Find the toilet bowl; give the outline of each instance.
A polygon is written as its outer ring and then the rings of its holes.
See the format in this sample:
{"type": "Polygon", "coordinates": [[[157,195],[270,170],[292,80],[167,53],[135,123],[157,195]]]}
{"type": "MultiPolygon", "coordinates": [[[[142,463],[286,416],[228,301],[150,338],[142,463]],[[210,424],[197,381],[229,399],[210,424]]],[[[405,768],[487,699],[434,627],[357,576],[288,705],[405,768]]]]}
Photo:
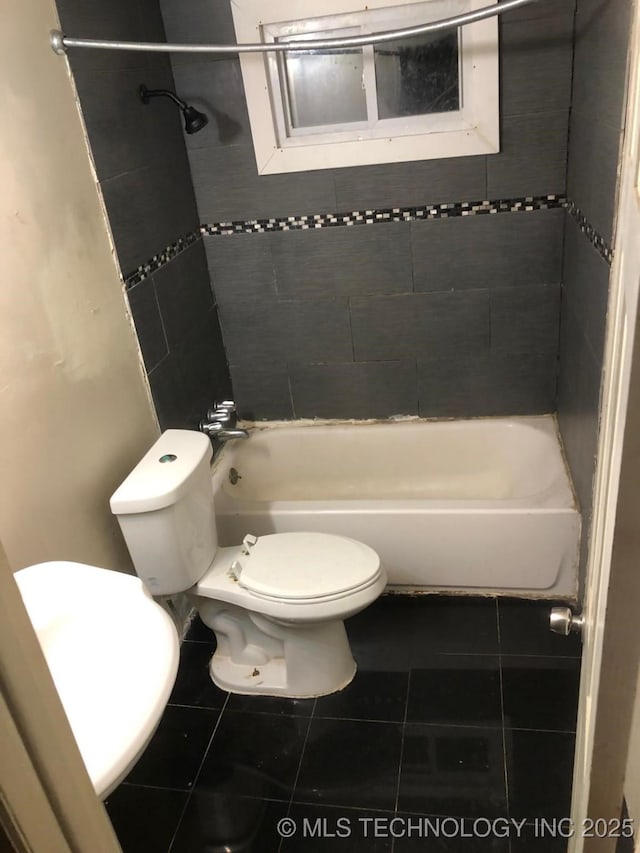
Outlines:
{"type": "Polygon", "coordinates": [[[248,531],[242,543],[233,547],[218,547],[210,472],[211,444],[206,436],[193,430],[166,430],[111,497],[111,510],[117,517],[137,573],[154,596],[189,592],[203,621],[216,635],[217,647],[210,664],[210,675],[217,685],[230,692],[304,698],[330,693],[347,686],[356,671],[343,620],[370,605],[384,590],[386,575],[376,552],[363,543],[342,536],[300,532],[253,537],[248,531]]]}

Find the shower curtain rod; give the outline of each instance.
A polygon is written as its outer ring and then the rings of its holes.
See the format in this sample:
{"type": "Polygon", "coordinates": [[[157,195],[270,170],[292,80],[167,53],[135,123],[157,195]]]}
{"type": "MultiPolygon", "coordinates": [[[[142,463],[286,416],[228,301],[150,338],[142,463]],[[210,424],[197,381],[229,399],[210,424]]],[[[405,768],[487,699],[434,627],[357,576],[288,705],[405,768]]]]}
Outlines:
{"type": "Polygon", "coordinates": [[[469,12],[414,27],[359,36],[354,36],[335,39],[321,39],[290,42],[231,44],[222,45],[208,44],[171,44],[71,38],[56,30],[51,32],[51,46],[55,53],[62,54],[66,53],[68,48],[93,48],[109,50],[122,50],[150,52],[203,53],[218,53],[225,54],[281,52],[317,50],[354,47],[377,44],[468,24],[536,2],[538,0],[506,0],[504,2],[469,12]]]}

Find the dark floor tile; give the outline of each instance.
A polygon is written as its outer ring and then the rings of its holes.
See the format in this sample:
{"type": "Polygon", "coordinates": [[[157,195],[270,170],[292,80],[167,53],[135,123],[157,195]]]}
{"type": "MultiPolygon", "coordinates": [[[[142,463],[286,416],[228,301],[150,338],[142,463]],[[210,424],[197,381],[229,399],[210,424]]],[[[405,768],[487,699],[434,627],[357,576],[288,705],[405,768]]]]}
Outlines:
{"type": "Polygon", "coordinates": [[[216,641],[214,632],[204,624],[198,615],[196,614],[191,623],[185,637],[185,641],[196,642],[205,642],[210,644],[215,644],[216,641]]]}
{"type": "Polygon", "coordinates": [[[230,694],[227,708],[231,711],[241,711],[246,712],[291,715],[309,717],[313,711],[315,699],[299,699],[283,697],[279,697],[252,695],[230,694]]]}
{"type": "Polygon", "coordinates": [[[367,809],[393,810],[395,804],[402,738],[402,727],[394,723],[322,719],[313,718],[293,799],[298,802],[317,802],[367,809]]]}
{"type": "Polygon", "coordinates": [[[208,709],[168,706],[161,719],[157,729],[143,755],[125,780],[128,783],[186,790],[190,788],[194,781],[212,735],[219,716],[219,711],[208,709]]]}
{"type": "Polygon", "coordinates": [[[211,853],[215,851],[233,851],[237,853],[278,853],[281,839],[277,829],[278,821],[287,815],[288,803],[228,796],[219,792],[207,790],[195,790],[191,797],[175,838],[171,853],[211,853]]]}
{"type": "Polygon", "coordinates": [[[568,838],[563,837],[563,833],[570,832],[569,828],[565,829],[557,824],[545,824],[542,820],[533,823],[524,825],[519,833],[513,834],[511,842],[511,853],[566,853],[568,844],[568,838]]]}
{"type": "Polygon", "coordinates": [[[519,656],[504,656],[502,660],[502,675],[505,727],[575,732],[580,671],[580,660],[575,658],[519,656]]]}
{"type": "Polygon", "coordinates": [[[506,815],[507,808],[504,772],[503,731],[498,728],[477,728],[449,727],[407,723],[405,730],[398,807],[402,811],[420,814],[450,815],[460,817],[476,816],[489,818],[506,815]]]}
{"type": "Polygon", "coordinates": [[[406,596],[384,595],[367,608],[346,621],[346,627],[353,655],[356,661],[359,671],[370,669],[377,671],[394,671],[407,672],[410,665],[410,657],[413,638],[413,615],[417,605],[417,599],[406,596]]]}
{"type": "Polygon", "coordinates": [[[167,790],[159,788],[147,788],[130,785],[120,785],[108,798],[104,804],[124,853],[165,853],[168,849],[188,797],[186,792],[167,790]]]}
{"type": "Polygon", "coordinates": [[[400,816],[404,822],[398,825],[399,830],[404,830],[403,834],[397,836],[394,845],[394,853],[509,853],[508,827],[502,818],[498,819],[499,823],[493,824],[488,818],[477,822],[473,818],[428,817],[400,816]]]}
{"type": "Polygon", "coordinates": [[[306,717],[237,712],[225,710],[199,776],[196,789],[209,791],[210,795],[241,796],[282,800],[288,800],[292,792],[308,728],[309,722],[306,717]]]}
{"type": "Polygon", "coordinates": [[[549,628],[549,614],[551,607],[556,606],[559,602],[529,601],[514,599],[498,599],[501,653],[505,654],[528,655],[553,655],[581,657],[581,642],[579,636],[574,634],[566,637],[551,632],[549,628]]]}
{"type": "Polygon", "coordinates": [[[391,853],[393,841],[389,826],[392,816],[384,813],[307,804],[293,804],[289,814],[292,821],[289,825],[290,836],[284,839],[281,849],[282,853],[322,853],[342,850],[351,853],[391,853]]]}
{"type": "Polygon", "coordinates": [[[422,660],[427,659],[434,653],[487,654],[498,654],[498,639],[496,605],[494,598],[468,597],[429,596],[420,600],[413,613],[414,621],[412,659],[412,668],[420,668],[422,660]]]}
{"type": "Polygon", "coordinates": [[[494,726],[502,726],[499,660],[498,656],[470,655],[433,655],[431,660],[424,659],[420,668],[412,670],[411,674],[407,712],[407,721],[448,724],[494,726]]]}
{"type": "Polygon", "coordinates": [[[516,818],[526,818],[529,822],[539,817],[552,818],[569,817],[572,782],[574,743],[574,735],[566,733],[511,730],[505,730],[510,814],[516,818]]]}
{"type": "Polygon", "coordinates": [[[385,672],[369,670],[359,670],[352,681],[344,690],[317,699],[314,716],[334,718],[404,722],[409,677],[407,672],[385,672]]]}
{"type": "Polygon", "coordinates": [[[222,709],[228,694],[217,687],[211,679],[209,672],[209,663],[216,646],[202,642],[185,642],[181,644],[179,670],[173,690],[169,699],[170,704],[222,709]]]}

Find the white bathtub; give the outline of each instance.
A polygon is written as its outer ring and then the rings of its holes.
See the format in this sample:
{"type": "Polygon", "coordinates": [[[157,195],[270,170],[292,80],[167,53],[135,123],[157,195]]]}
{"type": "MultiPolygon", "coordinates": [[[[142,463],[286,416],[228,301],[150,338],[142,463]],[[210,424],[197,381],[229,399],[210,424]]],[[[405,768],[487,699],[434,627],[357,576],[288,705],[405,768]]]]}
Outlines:
{"type": "Polygon", "coordinates": [[[387,571],[390,586],[403,591],[436,590],[525,594],[574,597],[576,593],[580,520],[553,416],[544,416],[443,421],[412,419],[389,422],[293,422],[252,425],[249,440],[229,442],[218,456],[212,470],[220,545],[238,544],[247,532],[255,534],[309,530],[347,535],[369,544],[379,553],[387,571]]]}

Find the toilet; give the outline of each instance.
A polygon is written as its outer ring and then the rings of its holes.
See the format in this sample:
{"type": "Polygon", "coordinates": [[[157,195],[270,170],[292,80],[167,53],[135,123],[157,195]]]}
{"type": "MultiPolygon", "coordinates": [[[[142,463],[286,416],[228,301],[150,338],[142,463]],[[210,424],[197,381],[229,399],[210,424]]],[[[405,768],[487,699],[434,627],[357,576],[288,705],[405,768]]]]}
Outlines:
{"type": "Polygon", "coordinates": [[[210,662],[210,677],[221,689],[235,693],[307,698],[342,690],[352,679],[356,670],[343,620],[367,607],[383,592],[387,578],[374,549],[347,537],[311,532],[282,533],[256,537],[247,532],[243,542],[232,547],[218,547],[210,469],[212,450],[210,439],[199,431],[166,430],[111,497],[110,507],[117,517],[137,573],[153,596],[190,592],[202,620],[216,635],[217,648],[210,662]]]}

